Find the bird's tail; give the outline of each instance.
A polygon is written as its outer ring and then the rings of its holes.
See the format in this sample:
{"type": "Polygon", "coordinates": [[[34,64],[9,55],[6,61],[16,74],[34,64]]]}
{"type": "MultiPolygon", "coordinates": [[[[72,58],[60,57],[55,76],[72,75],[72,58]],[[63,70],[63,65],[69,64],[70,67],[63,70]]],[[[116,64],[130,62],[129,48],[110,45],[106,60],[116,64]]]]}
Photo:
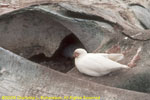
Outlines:
{"type": "Polygon", "coordinates": [[[129,69],[130,67],[126,65],[123,65],[122,68],[129,69]]]}

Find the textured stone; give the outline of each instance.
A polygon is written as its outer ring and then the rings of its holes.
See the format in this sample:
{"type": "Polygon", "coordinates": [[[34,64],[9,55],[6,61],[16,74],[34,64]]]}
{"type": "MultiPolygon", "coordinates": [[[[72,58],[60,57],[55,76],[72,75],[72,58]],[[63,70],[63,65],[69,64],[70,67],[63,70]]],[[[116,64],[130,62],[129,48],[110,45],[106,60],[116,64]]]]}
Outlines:
{"type": "Polygon", "coordinates": [[[60,24],[44,14],[38,13],[40,12],[34,12],[31,11],[20,14],[18,14],[11,16],[3,18],[0,21],[0,27],[1,25],[0,32],[0,46],[12,51],[23,56],[24,57],[28,58],[32,56],[40,53],[44,53],[46,55],[50,57],[58,48],[60,43],[63,38],[71,33],[70,31],[60,24]]]}
{"type": "MultiPolygon", "coordinates": [[[[116,3],[109,4],[105,3],[90,3],[93,5],[80,5],[76,2],[50,3],[39,5],[38,6],[39,2],[35,2],[26,5],[38,4],[33,6],[22,9],[9,13],[0,16],[0,46],[13,52],[24,57],[29,58],[33,56],[41,53],[46,55],[47,57],[51,57],[57,53],[60,54],[67,49],[71,50],[78,43],[89,52],[109,52],[120,53],[120,52],[125,54],[125,59],[120,63],[128,64],[134,55],[135,55],[138,48],[142,46],[142,51],[140,55],[141,59],[137,63],[137,67],[131,69],[127,71],[121,71],[115,72],[107,76],[101,77],[91,77],[80,74],[77,70],[73,69],[73,70],[67,73],[67,75],[54,71],[50,69],[37,64],[33,63],[2,49],[0,52],[2,56],[0,56],[1,76],[1,83],[2,89],[0,90],[3,94],[14,95],[39,95],[37,96],[46,95],[57,95],[65,96],[64,95],[86,96],[101,96],[103,100],[145,100],[149,100],[149,95],[147,94],[135,92],[104,86],[105,85],[133,90],[143,92],[150,93],[149,67],[149,42],[150,38],[148,34],[150,30],[144,30],[142,27],[134,17],[132,12],[127,9],[128,5],[121,1],[122,7],[119,2],[118,6],[113,5],[116,3]],[[78,40],[74,42],[64,42],[65,38],[73,34],[73,38],[78,40]],[[115,52],[114,47],[121,48],[115,52]],[[3,89],[3,87],[8,87],[8,90],[3,89]],[[6,80],[7,77],[10,81],[6,80]]],[[[57,63],[63,59],[61,58],[57,63]]],[[[58,68],[61,66],[57,66],[58,68]]]]}
{"type": "MultiPolygon", "coordinates": [[[[63,98],[60,100],[65,100],[63,96],[79,96],[83,97],[84,96],[88,97],[99,96],[101,97],[101,100],[140,100],[149,100],[150,96],[149,94],[147,94],[135,92],[109,87],[91,82],[90,81],[86,81],[79,79],[74,78],[64,74],[60,73],[48,68],[32,62],[25,59],[21,57],[16,55],[9,51],[2,48],[0,48],[0,85],[1,83],[0,90],[0,97],[8,95],[9,96],[29,96],[36,97],[46,96],[51,97],[55,96],[58,97],[58,96],[63,98]]],[[[91,100],[95,100],[97,99],[93,99],[91,100]]]]}
{"type": "Polygon", "coordinates": [[[137,18],[143,26],[145,29],[150,29],[150,22],[149,24],[150,20],[150,14],[149,10],[141,6],[135,5],[136,6],[131,6],[131,8],[135,14],[137,18]]]}

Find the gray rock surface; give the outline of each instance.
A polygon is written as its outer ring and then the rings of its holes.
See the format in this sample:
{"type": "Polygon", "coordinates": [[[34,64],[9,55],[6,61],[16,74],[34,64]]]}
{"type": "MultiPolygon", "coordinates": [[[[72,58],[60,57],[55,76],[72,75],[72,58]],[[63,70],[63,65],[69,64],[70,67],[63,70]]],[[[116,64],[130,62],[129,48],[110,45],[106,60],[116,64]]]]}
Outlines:
{"type": "Polygon", "coordinates": [[[7,49],[12,51],[24,57],[28,58],[32,56],[40,53],[44,53],[46,55],[50,57],[58,48],[60,43],[63,38],[71,33],[71,31],[70,31],[60,24],[48,16],[44,14],[42,14],[38,12],[28,11],[29,12],[20,13],[6,17],[1,18],[0,23],[1,28],[0,29],[0,46],[7,49]]]}
{"type": "MultiPolygon", "coordinates": [[[[5,95],[22,96],[22,97],[29,96],[35,97],[37,96],[40,100],[41,96],[45,96],[52,97],[56,96],[57,97],[62,97],[62,99],[60,100],[65,100],[63,96],[76,96],[81,97],[85,96],[89,97],[100,96],[101,100],[142,100],[149,100],[150,96],[149,94],[140,93],[131,91],[113,88],[98,84],[92,82],[74,78],[69,76],[62,73],[60,73],[48,68],[32,62],[25,59],[17,55],[16,55],[9,51],[2,48],[0,48],[0,69],[1,67],[0,74],[0,85],[1,83],[0,90],[0,97],[4,96],[5,95]]],[[[91,100],[95,100],[97,99],[93,99],[91,100]]]]}
{"type": "MultiPolygon", "coordinates": [[[[36,5],[18,10],[10,13],[5,14],[0,16],[0,46],[22,56],[22,57],[17,56],[12,53],[1,48],[0,53],[1,78],[0,83],[2,84],[0,88],[0,93],[1,91],[3,96],[4,94],[13,95],[20,95],[25,96],[31,95],[35,96],[46,95],[54,96],[52,95],[61,96],[69,95],[77,96],[75,95],[82,96],[100,96],[103,98],[101,100],[144,100],[149,100],[150,95],[146,93],[150,93],[150,79],[149,81],[150,71],[149,57],[150,55],[149,50],[150,30],[145,30],[141,22],[148,26],[147,20],[148,16],[136,18],[133,12],[128,9],[129,4],[122,1],[115,5],[117,3],[107,3],[103,2],[93,3],[92,2],[90,6],[86,4],[78,4],[81,2],[65,2],[51,3],[36,5]],[[136,67],[129,70],[125,70],[112,73],[109,75],[101,77],[91,77],[80,74],[75,68],[68,72],[66,75],[52,70],[43,66],[36,64],[24,59],[21,57],[29,58],[35,55],[44,54],[50,61],[56,53],[60,54],[63,53],[66,57],[70,56],[73,50],[72,50],[76,44],[83,45],[81,46],[90,52],[125,53],[125,59],[119,63],[128,64],[136,53],[138,48],[142,47],[142,50],[140,54],[140,60],[136,63],[136,67]],[[74,35],[71,39],[77,38],[78,41],[72,42],[64,42],[63,40],[70,35],[74,35]],[[140,93],[121,89],[113,88],[112,87],[118,87],[136,91],[145,92],[145,93],[140,93]],[[69,53],[65,53],[69,50],[69,53]],[[111,87],[107,87],[108,86],[113,86],[111,87]]],[[[140,8],[144,13],[148,13],[147,6],[143,6],[146,8],[140,8]]],[[[56,63],[64,62],[64,58],[60,58],[59,60],[55,60],[55,64],[56,63]]],[[[55,67],[51,63],[50,66],[55,67]]],[[[64,66],[70,66],[69,64],[64,66]]],[[[55,66],[58,68],[61,66],[55,66]]],[[[130,6],[133,5],[131,2],[130,6]]],[[[135,9],[139,9],[139,7],[135,9]]]]}
{"type": "Polygon", "coordinates": [[[135,5],[136,6],[131,6],[131,8],[135,14],[137,18],[138,19],[145,29],[150,29],[150,22],[149,24],[150,20],[150,11],[147,9],[141,6],[135,5]]]}

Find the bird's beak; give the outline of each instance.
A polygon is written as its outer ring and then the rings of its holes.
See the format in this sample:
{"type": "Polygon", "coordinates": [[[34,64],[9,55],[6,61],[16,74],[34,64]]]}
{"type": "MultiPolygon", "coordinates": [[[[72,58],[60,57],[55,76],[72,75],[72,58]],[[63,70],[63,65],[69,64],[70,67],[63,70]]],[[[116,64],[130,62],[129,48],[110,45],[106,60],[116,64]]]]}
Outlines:
{"type": "Polygon", "coordinates": [[[75,57],[76,59],[79,55],[79,53],[75,52],[73,54],[74,59],[75,57]]]}

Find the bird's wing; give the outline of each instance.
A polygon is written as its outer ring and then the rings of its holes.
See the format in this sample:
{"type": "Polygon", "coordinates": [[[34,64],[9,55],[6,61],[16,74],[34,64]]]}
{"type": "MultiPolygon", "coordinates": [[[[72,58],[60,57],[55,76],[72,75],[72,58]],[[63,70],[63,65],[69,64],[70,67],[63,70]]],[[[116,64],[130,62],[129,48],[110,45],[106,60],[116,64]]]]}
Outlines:
{"type": "Polygon", "coordinates": [[[89,69],[92,70],[100,72],[103,72],[112,71],[124,68],[128,68],[128,66],[118,63],[112,60],[107,58],[107,57],[102,56],[98,54],[87,54],[81,62],[83,65],[84,66],[89,69]]]}
{"type": "Polygon", "coordinates": [[[101,56],[105,57],[114,61],[119,61],[123,59],[124,57],[124,55],[119,53],[114,53],[110,54],[104,53],[99,53],[98,52],[97,57],[98,55],[101,56]]]}

